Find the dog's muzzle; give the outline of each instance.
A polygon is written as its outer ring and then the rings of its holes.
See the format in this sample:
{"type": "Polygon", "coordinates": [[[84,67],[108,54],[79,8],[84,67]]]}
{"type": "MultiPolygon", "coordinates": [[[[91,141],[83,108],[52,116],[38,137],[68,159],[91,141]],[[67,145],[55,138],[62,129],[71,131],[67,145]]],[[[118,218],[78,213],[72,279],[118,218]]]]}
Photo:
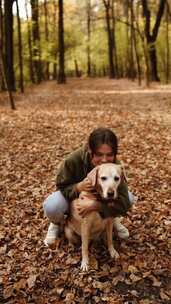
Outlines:
{"type": "Polygon", "coordinates": [[[107,198],[110,199],[115,198],[115,192],[110,190],[110,191],[107,192],[107,198]]]}

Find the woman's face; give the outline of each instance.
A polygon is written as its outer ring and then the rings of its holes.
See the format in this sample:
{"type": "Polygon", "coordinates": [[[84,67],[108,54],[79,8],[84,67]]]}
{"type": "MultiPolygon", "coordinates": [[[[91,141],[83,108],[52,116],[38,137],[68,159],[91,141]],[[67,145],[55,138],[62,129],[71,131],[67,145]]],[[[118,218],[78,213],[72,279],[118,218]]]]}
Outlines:
{"type": "Polygon", "coordinates": [[[93,155],[90,149],[91,158],[91,162],[93,165],[95,167],[102,164],[107,163],[113,163],[115,159],[115,155],[113,153],[112,149],[109,145],[105,144],[102,144],[96,151],[93,155]]]}

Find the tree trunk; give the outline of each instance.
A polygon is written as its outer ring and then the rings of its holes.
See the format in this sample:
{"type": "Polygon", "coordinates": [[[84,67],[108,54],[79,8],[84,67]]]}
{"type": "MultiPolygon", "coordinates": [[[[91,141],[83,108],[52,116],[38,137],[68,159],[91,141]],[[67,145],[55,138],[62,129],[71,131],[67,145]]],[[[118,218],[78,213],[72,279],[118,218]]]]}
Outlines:
{"type": "MultiPolygon", "coordinates": [[[[130,59],[129,61],[130,54],[129,49],[130,48],[129,45],[129,33],[130,29],[128,25],[126,28],[126,40],[125,44],[126,50],[126,58],[124,58],[123,62],[122,60],[122,65],[124,77],[129,77],[129,67],[130,69],[129,63],[130,59]]],[[[125,18],[126,18],[126,24],[129,24],[129,10],[128,1],[126,1],[128,0],[124,1],[123,5],[125,18]]]]}
{"type": "Polygon", "coordinates": [[[56,80],[57,78],[57,63],[54,63],[53,66],[53,79],[56,80]]]}
{"type": "Polygon", "coordinates": [[[65,69],[65,54],[64,37],[64,28],[63,11],[63,0],[58,0],[59,10],[59,21],[58,32],[59,50],[59,63],[58,80],[58,84],[62,84],[66,82],[65,69]]]}
{"type": "Polygon", "coordinates": [[[150,32],[151,20],[151,13],[148,7],[148,5],[147,0],[142,0],[143,12],[143,14],[145,18],[145,34],[147,42],[147,48],[149,57],[150,65],[151,80],[156,81],[160,81],[160,79],[158,75],[157,66],[157,61],[156,46],[156,42],[160,26],[161,20],[163,15],[166,2],[166,0],[160,0],[159,6],[157,14],[155,23],[153,28],[152,33],[150,32]]]}
{"type": "Polygon", "coordinates": [[[138,51],[137,44],[136,35],[134,27],[134,22],[135,18],[134,11],[133,3],[131,1],[130,5],[131,13],[131,17],[132,23],[131,21],[132,29],[132,36],[133,42],[135,53],[137,67],[138,75],[138,82],[140,86],[141,84],[141,69],[139,56],[138,51]]]}
{"type": "Polygon", "coordinates": [[[112,17],[112,34],[113,46],[114,64],[116,77],[119,78],[118,60],[117,53],[116,43],[115,34],[115,5],[114,0],[112,0],[112,5],[111,9],[112,17]]]}
{"type": "Polygon", "coordinates": [[[90,51],[91,35],[91,0],[88,0],[87,7],[87,76],[90,77],[91,75],[91,58],[90,51]]]}
{"type": "Polygon", "coordinates": [[[34,71],[33,64],[33,58],[32,47],[31,32],[30,24],[28,16],[27,1],[28,0],[25,0],[25,7],[27,22],[27,27],[28,39],[28,43],[29,59],[29,69],[30,79],[32,83],[35,83],[34,71]]]}
{"type": "Polygon", "coordinates": [[[31,0],[32,16],[32,20],[33,24],[32,26],[33,44],[33,63],[36,76],[36,82],[39,83],[41,82],[42,78],[42,67],[41,58],[40,41],[39,24],[39,20],[38,11],[39,13],[38,4],[38,0],[31,0]]]}
{"type": "MultiPolygon", "coordinates": [[[[4,59],[3,54],[3,50],[2,27],[0,27],[0,76],[2,80],[3,83],[7,89],[9,97],[11,108],[13,110],[15,110],[16,109],[12,93],[8,85],[8,84],[5,72],[4,59]]],[[[2,1],[0,0],[0,24],[2,24],[2,1]]]]}
{"type": "Polygon", "coordinates": [[[157,56],[155,44],[155,40],[151,39],[149,39],[148,42],[148,47],[147,45],[148,49],[150,62],[150,66],[151,80],[154,81],[160,81],[160,79],[158,75],[157,64],[157,56]]]}
{"type": "Polygon", "coordinates": [[[114,49],[112,36],[112,32],[110,22],[110,13],[111,5],[110,0],[103,0],[104,5],[106,14],[107,33],[108,35],[108,49],[109,65],[109,77],[111,78],[115,78],[115,75],[114,60],[113,61],[114,56],[113,51],[114,49]]]}
{"type": "Polygon", "coordinates": [[[129,69],[130,73],[130,77],[133,81],[134,80],[136,76],[136,72],[134,60],[134,40],[135,42],[134,37],[134,28],[133,11],[133,4],[132,0],[130,2],[129,0],[130,16],[130,22],[131,26],[130,29],[130,65],[129,69]]]}
{"type": "MultiPolygon", "coordinates": [[[[0,46],[1,56],[3,59],[3,38],[2,40],[3,34],[3,21],[2,6],[2,0],[0,0],[0,46]]],[[[0,91],[4,90],[5,88],[5,86],[3,76],[3,69],[2,64],[1,62],[0,71],[0,91]]]]}
{"type": "MultiPolygon", "coordinates": [[[[57,4],[56,0],[53,0],[53,18],[54,30],[53,37],[54,41],[56,40],[57,32],[57,14],[56,14],[58,7],[58,2],[57,4]]],[[[57,80],[58,75],[57,70],[58,70],[57,66],[58,56],[58,51],[57,46],[56,46],[53,53],[53,62],[54,60],[53,67],[53,79],[56,80],[57,80]]]]}
{"type": "Polygon", "coordinates": [[[22,51],[22,45],[21,28],[21,24],[20,20],[19,11],[18,0],[16,0],[17,13],[18,29],[18,48],[19,64],[20,75],[19,86],[22,93],[24,92],[24,85],[23,72],[23,68],[22,51]]]}
{"type": "Polygon", "coordinates": [[[81,75],[80,71],[79,70],[78,64],[76,58],[74,61],[75,69],[75,73],[76,77],[80,77],[81,75]]]}
{"type": "Polygon", "coordinates": [[[9,89],[13,91],[15,91],[16,87],[15,86],[15,79],[13,61],[13,17],[12,10],[13,0],[7,0],[9,1],[4,1],[4,13],[5,33],[5,65],[6,77],[9,89]]]}
{"type": "Polygon", "coordinates": [[[167,85],[169,83],[170,73],[170,52],[169,37],[169,6],[167,2],[166,11],[166,81],[167,85]]]}
{"type": "MultiPolygon", "coordinates": [[[[45,39],[48,45],[49,41],[49,36],[48,21],[48,13],[47,0],[44,0],[44,4],[45,18],[45,39]]],[[[45,75],[46,79],[49,79],[49,62],[47,59],[46,66],[45,75]]]]}

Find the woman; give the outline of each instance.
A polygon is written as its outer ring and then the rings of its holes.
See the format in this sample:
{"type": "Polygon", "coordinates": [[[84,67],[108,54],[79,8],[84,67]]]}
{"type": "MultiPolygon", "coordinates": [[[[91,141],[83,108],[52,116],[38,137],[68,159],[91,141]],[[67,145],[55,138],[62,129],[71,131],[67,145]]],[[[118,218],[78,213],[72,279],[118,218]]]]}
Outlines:
{"type": "MultiPolygon", "coordinates": [[[[48,245],[52,244],[58,236],[59,228],[59,224],[63,221],[64,215],[69,211],[69,202],[78,197],[81,191],[91,191],[92,187],[89,180],[86,177],[89,172],[95,167],[104,163],[119,163],[117,159],[118,141],[116,136],[109,128],[98,128],[91,133],[88,140],[88,144],[80,148],[68,155],[61,165],[58,172],[56,181],[57,191],[48,196],[43,205],[45,214],[50,219],[50,223],[44,243],[48,245]]],[[[134,197],[128,190],[125,179],[123,179],[118,189],[118,197],[112,211],[105,205],[105,210],[97,210],[100,212],[106,217],[112,214],[112,216],[116,217],[114,223],[114,227],[117,233],[120,238],[128,238],[130,231],[120,223],[121,219],[120,216],[126,214],[126,213],[133,203],[134,197]]],[[[87,213],[92,210],[85,210],[84,205],[81,212],[87,213]]]]}

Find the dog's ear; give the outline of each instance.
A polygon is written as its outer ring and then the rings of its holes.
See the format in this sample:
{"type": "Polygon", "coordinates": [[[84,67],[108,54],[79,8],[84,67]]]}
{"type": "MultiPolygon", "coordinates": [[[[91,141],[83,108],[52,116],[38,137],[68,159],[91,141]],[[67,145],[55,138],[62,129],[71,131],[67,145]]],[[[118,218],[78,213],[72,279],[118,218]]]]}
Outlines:
{"type": "Polygon", "coordinates": [[[90,172],[87,176],[87,177],[91,182],[93,187],[95,187],[97,183],[98,171],[98,166],[96,167],[92,170],[90,172]]]}

